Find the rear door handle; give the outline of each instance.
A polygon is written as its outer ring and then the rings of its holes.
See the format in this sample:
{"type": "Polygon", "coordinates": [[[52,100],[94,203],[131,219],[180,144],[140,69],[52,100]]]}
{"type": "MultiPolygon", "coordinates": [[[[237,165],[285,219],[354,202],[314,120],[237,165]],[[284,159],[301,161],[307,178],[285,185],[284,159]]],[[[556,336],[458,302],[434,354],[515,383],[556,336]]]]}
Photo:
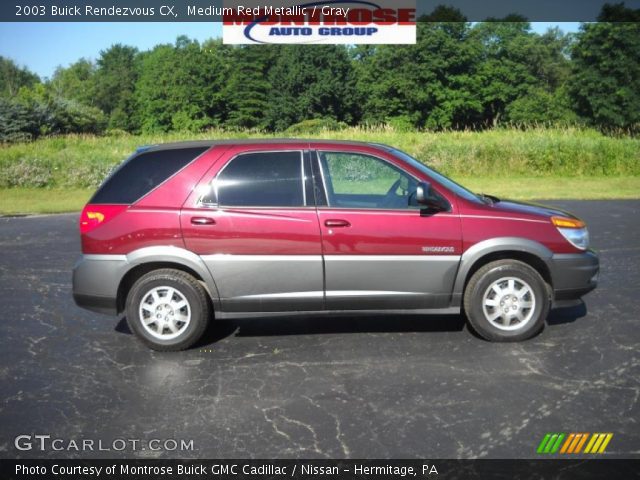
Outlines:
{"type": "Polygon", "coordinates": [[[333,228],[339,228],[350,227],[351,225],[348,221],[341,219],[329,219],[324,221],[324,223],[326,227],[333,228]]]}
{"type": "Polygon", "coordinates": [[[206,217],[192,217],[191,219],[191,223],[195,225],[215,225],[216,223],[214,219],[206,217]]]}

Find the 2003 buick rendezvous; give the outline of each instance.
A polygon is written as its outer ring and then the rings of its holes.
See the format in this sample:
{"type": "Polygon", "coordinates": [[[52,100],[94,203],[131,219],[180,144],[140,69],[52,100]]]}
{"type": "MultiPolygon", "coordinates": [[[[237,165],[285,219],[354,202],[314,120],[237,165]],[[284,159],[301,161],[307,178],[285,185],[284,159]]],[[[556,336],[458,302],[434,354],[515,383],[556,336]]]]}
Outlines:
{"type": "Polygon", "coordinates": [[[598,256],[588,249],[588,232],[583,222],[565,211],[476,195],[399,150],[384,145],[350,142],[286,140],[192,142],[142,147],[106,180],[81,213],[80,226],[83,254],[72,273],[75,303],[91,310],[114,314],[125,312],[130,328],[150,347],[159,350],[186,349],[200,338],[211,318],[351,312],[464,313],[475,330],[487,340],[520,341],[540,332],[553,302],[578,298],[595,288],[599,266],[598,256]]]}

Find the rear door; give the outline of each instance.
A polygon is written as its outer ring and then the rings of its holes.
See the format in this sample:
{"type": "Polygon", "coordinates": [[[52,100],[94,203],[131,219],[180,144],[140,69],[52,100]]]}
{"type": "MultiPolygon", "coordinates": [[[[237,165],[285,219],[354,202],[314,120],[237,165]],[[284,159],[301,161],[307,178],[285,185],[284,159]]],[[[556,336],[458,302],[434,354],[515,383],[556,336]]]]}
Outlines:
{"type": "Polygon", "coordinates": [[[452,287],[460,256],[461,243],[460,220],[452,204],[449,211],[437,213],[422,211],[415,200],[418,179],[384,156],[382,152],[359,152],[346,148],[335,150],[317,150],[315,159],[316,177],[320,177],[318,214],[322,233],[322,242],[325,265],[326,303],[328,309],[341,310],[442,308],[448,306],[452,287]]]}
{"type": "Polygon", "coordinates": [[[223,165],[201,183],[207,190],[191,197],[182,213],[182,225],[187,248],[201,256],[212,273],[221,298],[222,310],[229,312],[258,312],[302,310],[322,310],[324,306],[323,275],[319,225],[315,207],[309,153],[302,145],[287,145],[286,148],[269,147],[251,151],[241,147],[232,148],[218,163],[223,165]]]}

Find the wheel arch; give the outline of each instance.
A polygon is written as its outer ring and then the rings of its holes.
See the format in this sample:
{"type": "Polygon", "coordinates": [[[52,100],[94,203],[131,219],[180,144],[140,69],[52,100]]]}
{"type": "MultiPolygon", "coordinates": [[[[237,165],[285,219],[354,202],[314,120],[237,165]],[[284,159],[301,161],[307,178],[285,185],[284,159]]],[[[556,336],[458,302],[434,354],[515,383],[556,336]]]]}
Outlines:
{"type": "Polygon", "coordinates": [[[474,273],[485,265],[496,260],[511,259],[522,261],[536,270],[550,287],[554,286],[549,263],[554,253],[545,246],[532,240],[518,237],[501,237],[480,242],[472,246],[462,255],[454,286],[453,304],[461,305],[462,296],[469,280],[474,273]]]}
{"type": "Polygon", "coordinates": [[[212,276],[200,257],[189,251],[178,247],[150,247],[135,251],[127,255],[127,269],[123,274],[117,288],[116,304],[118,313],[123,312],[128,293],[135,282],[144,275],[152,271],[165,268],[180,270],[192,276],[203,285],[211,300],[214,311],[219,310],[219,293],[212,276]]]}

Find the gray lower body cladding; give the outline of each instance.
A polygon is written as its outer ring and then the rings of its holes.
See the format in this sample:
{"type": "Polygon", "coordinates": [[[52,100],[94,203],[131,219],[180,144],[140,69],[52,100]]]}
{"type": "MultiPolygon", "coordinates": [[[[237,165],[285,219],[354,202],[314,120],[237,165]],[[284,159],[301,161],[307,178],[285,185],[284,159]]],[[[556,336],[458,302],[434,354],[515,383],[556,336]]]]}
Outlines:
{"type": "MultiPolygon", "coordinates": [[[[136,252],[130,255],[84,255],[77,263],[73,272],[73,297],[78,306],[101,313],[118,314],[118,288],[124,276],[131,268],[149,261],[173,261],[197,271],[204,280],[219,313],[239,313],[397,310],[408,311],[449,309],[449,313],[459,312],[459,296],[454,287],[460,280],[460,256],[315,256],[258,256],[215,255],[200,257],[178,249],[155,251],[146,256],[136,252]],[[172,257],[178,251],[179,257],[172,257]]],[[[596,287],[599,262],[596,254],[590,251],[584,253],[554,255],[547,261],[552,279],[555,301],[578,299],[596,287]]]]}
{"type": "Polygon", "coordinates": [[[459,261],[459,256],[384,256],[353,255],[313,256],[212,255],[203,257],[219,288],[222,310],[226,312],[270,312],[335,310],[416,309],[444,308],[449,306],[451,291],[459,261]]]}
{"type": "Polygon", "coordinates": [[[80,307],[100,313],[113,315],[117,314],[117,290],[127,264],[126,255],[83,255],[76,263],[73,270],[72,283],[74,301],[80,307]]]}
{"type": "Polygon", "coordinates": [[[593,251],[587,251],[586,252],[577,254],[555,254],[548,263],[553,284],[554,298],[557,301],[578,299],[587,293],[596,288],[599,271],[599,258],[593,251]]]}
{"type": "MultiPolygon", "coordinates": [[[[199,258],[203,268],[212,278],[210,291],[221,312],[269,312],[375,310],[404,310],[441,309],[449,307],[452,287],[459,263],[459,256],[328,256],[314,255],[302,256],[212,255],[199,258]]],[[[147,261],[158,261],[156,251],[154,257],[142,257],[136,253],[129,255],[83,255],[73,270],[73,295],[77,305],[99,313],[118,314],[118,288],[125,274],[132,268],[147,261]]],[[[179,264],[183,263],[181,257],[173,259],[179,264]]],[[[194,259],[190,259],[189,267],[193,268],[194,259]]],[[[168,253],[161,259],[168,261],[168,253]]]]}

